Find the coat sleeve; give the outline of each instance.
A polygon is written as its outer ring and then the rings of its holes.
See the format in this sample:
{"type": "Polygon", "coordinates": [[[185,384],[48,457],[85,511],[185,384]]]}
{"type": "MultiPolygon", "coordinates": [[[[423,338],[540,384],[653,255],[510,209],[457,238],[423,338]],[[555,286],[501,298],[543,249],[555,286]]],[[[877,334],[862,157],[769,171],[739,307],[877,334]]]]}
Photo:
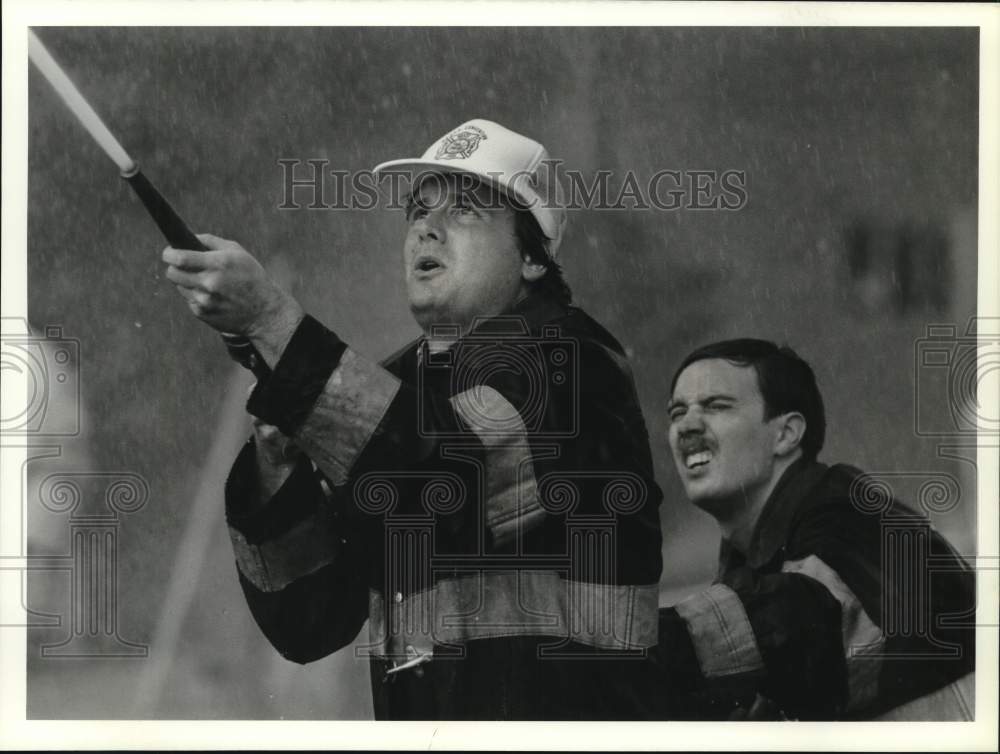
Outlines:
{"type": "Polygon", "coordinates": [[[748,708],[758,694],[777,702],[786,715],[801,719],[834,719],[841,713],[847,688],[840,633],[840,607],[833,597],[811,579],[797,574],[774,574],[737,588],[719,583],[673,607],[661,609],[658,661],[665,670],[667,684],[685,687],[701,703],[695,705],[694,715],[723,719],[737,707],[748,708]]]}
{"type": "Polygon", "coordinates": [[[253,616],[266,637],[285,658],[300,663],[316,660],[351,643],[368,616],[368,592],[364,532],[341,515],[337,500],[327,495],[316,471],[305,458],[263,508],[254,505],[257,494],[256,454],[252,437],[238,455],[226,484],[226,517],[242,588],[253,616]]]}
{"type": "Polygon", "coordinates": [[[842,500],[828,500],[812,507],[796,527],[777,572],[743,574],[660,612],[662,659],[672,677],[684,680],[716,706],[748,705],[756,693],[774,701],[789,716],[807,720],[869,716],[938,689],[973,669],[974,631],[969,617],[975,606],[974,580],[963,560],[918,516],[873,521],[842,500]],[[920,560],[918,545],[892,556],[892,528],[905,519],[909,530],[922,529],[928,558],[920,560]],[[667,649],[676,645],[692,647],[693,652],[679,652],[677,661],[667,649]]]}
{"type": "MultiPolygon", "coordinates": [[[[867,513],[851,502],[842,482],[832,482],[839,492],[809,507],[798,526],[782,567],[783,572],[804,576],[823,586],[839,603],[841,635],[847,682],[845,716],[867,718],[940,689],[974,669],[976,592],[974,571],[925,518],[897,502],[881,513],[867,513]]],[[[830,475],[835,479],[847,477],[846,467],[833,467],[830,475]]]]}

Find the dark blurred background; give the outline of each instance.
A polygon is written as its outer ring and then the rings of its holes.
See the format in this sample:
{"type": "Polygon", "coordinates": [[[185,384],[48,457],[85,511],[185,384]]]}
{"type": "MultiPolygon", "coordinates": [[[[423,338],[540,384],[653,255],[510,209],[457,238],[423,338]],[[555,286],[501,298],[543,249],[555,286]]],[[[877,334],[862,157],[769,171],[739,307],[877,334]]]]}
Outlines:
{"type": "MultiPolygon", "coordinates": [[[[363,353],[381,359],[418,332],[406,308],[399,257],[404,227],[399,211],[282,210],[282,159],[326,159],[330,168],[362,171],[385,159],[418,155],[439,136],[468,118],[485,117],[532,136],[575,170],[613,170],[613,188],[630,169],[644,181],[660,170],[745,170],[748,202],[741,211],[573,211],[561,255],[577,301],[620,338],[631,354],[665,500],[662,510],[665,565],[661,601],[670,605],[712,578],[718,537],[713,521],[686,504],[667,453],[665,409],[670,378],[678,360],[696,345],[725,337],[754,336],[788,342],[814,365],[829,411],[827,462],[844,461],[886,476],[916,506],[928,479],[952,479],[947,502],[937,498],[934,521],[965,554],[975,543],[975,472],[967,450],[953,450],[969,437],[953,367],[971,341],[962,338],[976,307],[976,236],[978,37],[977,29],[461,28],[38,28],[39,35],[111,128],[195,230],[238,240],[289,286],[305,307],[363,353]],[[956,328],[935,331],[942,356],[930,363],[920,355],[932,323],[956,328]]],[[[163,276],[158,254],[165,244],[138,201],[36,71],[29,71],[28,279],[30,324],[79,342],[80,434],[55,442],[60,454],[28,462],[30,553],[65,557],[93,514],[108,517],[101,479],[139,479],[148,499],[133,512],[114,512],[110,538],[82,540],[116,577],[115,602],[73,599],[91,588],[69,569],[35,570],[28,575],[32,607],[63,619],[34,618],[29,637],[27,716],[37,718],[364,718],[372,715],[366,662],[348,649],[304,668],[286,662],[268,646],[244,606],[223,521],[221,483],[248,427],[241,407],[251,378],[229,362],[216,335],[194,320],[163,276]],[[44,481],[64,472],[88,480],[75,515],[42,504],[44,481]],[[106,634],[100,648],[66,640],[91,629],[106,634]]]]}

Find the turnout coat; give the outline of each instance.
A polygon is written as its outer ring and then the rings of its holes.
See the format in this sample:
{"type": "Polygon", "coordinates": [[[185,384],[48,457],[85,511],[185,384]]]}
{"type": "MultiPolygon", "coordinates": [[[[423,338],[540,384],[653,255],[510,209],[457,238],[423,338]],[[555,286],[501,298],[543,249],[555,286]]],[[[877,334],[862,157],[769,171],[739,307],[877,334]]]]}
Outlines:
{"type": "Polygon", "coordinates": [[[367,620],[368,630],[357,650],[370,664],[375,713],[378,719],[634,719],[662,714],[665,702],[646,651],[657,642],[658,583],[661,569],[660,490],[654,480],[647,434],[625,353],[616,339],[584,312],[532,294],[508,315],[484,320],[446,351],[432,353],[421,338],[380,364],[365,359],[310,316],[301,323],[269,378],[255,386],[247,410],[292,437],[306,455],[271,500],[257,507],[255,455],[252,438],[237,457],[226,486],[226,513],[241,584],[254,618],[273,645],[289,660],[306,663],[351,644],[367,620]]]}
{"type": "Polygon", "coordinates": [[[655,655],[669,685],[688,702],[685,717],[725,718],[738,709],[748,710],[759,693],[785,717],[801,719],[866,719],[973,720],[976,591],[973,571],[926,519],[892,498],[877,479],[847,465],[830,466],[802,459],[787,469],[762,511],[747,554],[722,541],[717,581],[706,591],[661,611],[661,645],[655,655]]]}

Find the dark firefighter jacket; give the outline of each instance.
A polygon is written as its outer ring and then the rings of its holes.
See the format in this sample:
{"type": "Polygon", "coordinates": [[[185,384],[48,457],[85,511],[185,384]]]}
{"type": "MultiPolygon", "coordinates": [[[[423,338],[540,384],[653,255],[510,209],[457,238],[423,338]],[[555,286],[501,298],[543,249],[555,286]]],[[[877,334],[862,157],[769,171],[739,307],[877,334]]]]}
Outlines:
{"type": "Polygon", "coordinates": [[[831,466],[801,459],[786,471],[763,510],[746,556],[723,540],[717,581],[706,591],[661,612],[661,645],[654,657],[677,692],[687,692],[691,705],[684,716],[725,718],[738,706],[747,709],[758,694],[774,703],[784,716],[797,719],[878,718],[941,720],[972,719],[976,595],[974,573],[925,518],[894,500],[878,477],[844,465],[831,466]]]}
{"type": "Polygon", "coordinates": [[[251,440],[239,455],[227,482],[226,512],[242,586],[254,618],[271,643],[288,659],[306,663],[351,644],[367,620],[370,628],[358,651],[368,656],[377,719],[637,719],[664,708],[645,651],[656,643],[661,539],[658,510],[662,495],[653,476],[647,433],[624,350],[607,331],[579,309],[530,295],[508,316],[485,320],[445,352],[431,353],[422,338],[379,365],[360,356],[309,316],[296,331],[270,377],[254,388],[247,410],[291,436],[307,456],[268,503],[255,509],[255,455],[251,440]]]}

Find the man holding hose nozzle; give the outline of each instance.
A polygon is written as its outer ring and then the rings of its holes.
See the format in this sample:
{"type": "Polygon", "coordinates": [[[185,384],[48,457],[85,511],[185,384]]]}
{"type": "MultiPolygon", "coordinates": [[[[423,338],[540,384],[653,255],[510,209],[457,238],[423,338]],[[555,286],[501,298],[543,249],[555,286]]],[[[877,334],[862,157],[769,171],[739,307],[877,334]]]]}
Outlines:
{"type": "Polygon", "coordinates": [[[653,477],[647,433],[625,352],[614,336],[574,305],[557,260],[566,218],[543,146],[490,121],[472,120],[443,136],[419,158],[385,163],[376,172],[404,172],[411,177],[403,257],[409,306],[424,335],[378,365],[358,354],[272,282],[254,258],[237,243],[203,234],[208,253],[166,248],[167,274],[195,314],[217,331],[246,336],[272,371],[255,386],[246,408],[256,418],[254,435],[238,456],[227,483],[226,512],[242,586],[257,623],[279,651],[294,662],[310,662],[352,643],[366,620],[375,712],[379,719],[634,719],[664,716],[669,707],[645,652],[657,642],[657,597],[661,568],[660,491],[653,477]]]}

